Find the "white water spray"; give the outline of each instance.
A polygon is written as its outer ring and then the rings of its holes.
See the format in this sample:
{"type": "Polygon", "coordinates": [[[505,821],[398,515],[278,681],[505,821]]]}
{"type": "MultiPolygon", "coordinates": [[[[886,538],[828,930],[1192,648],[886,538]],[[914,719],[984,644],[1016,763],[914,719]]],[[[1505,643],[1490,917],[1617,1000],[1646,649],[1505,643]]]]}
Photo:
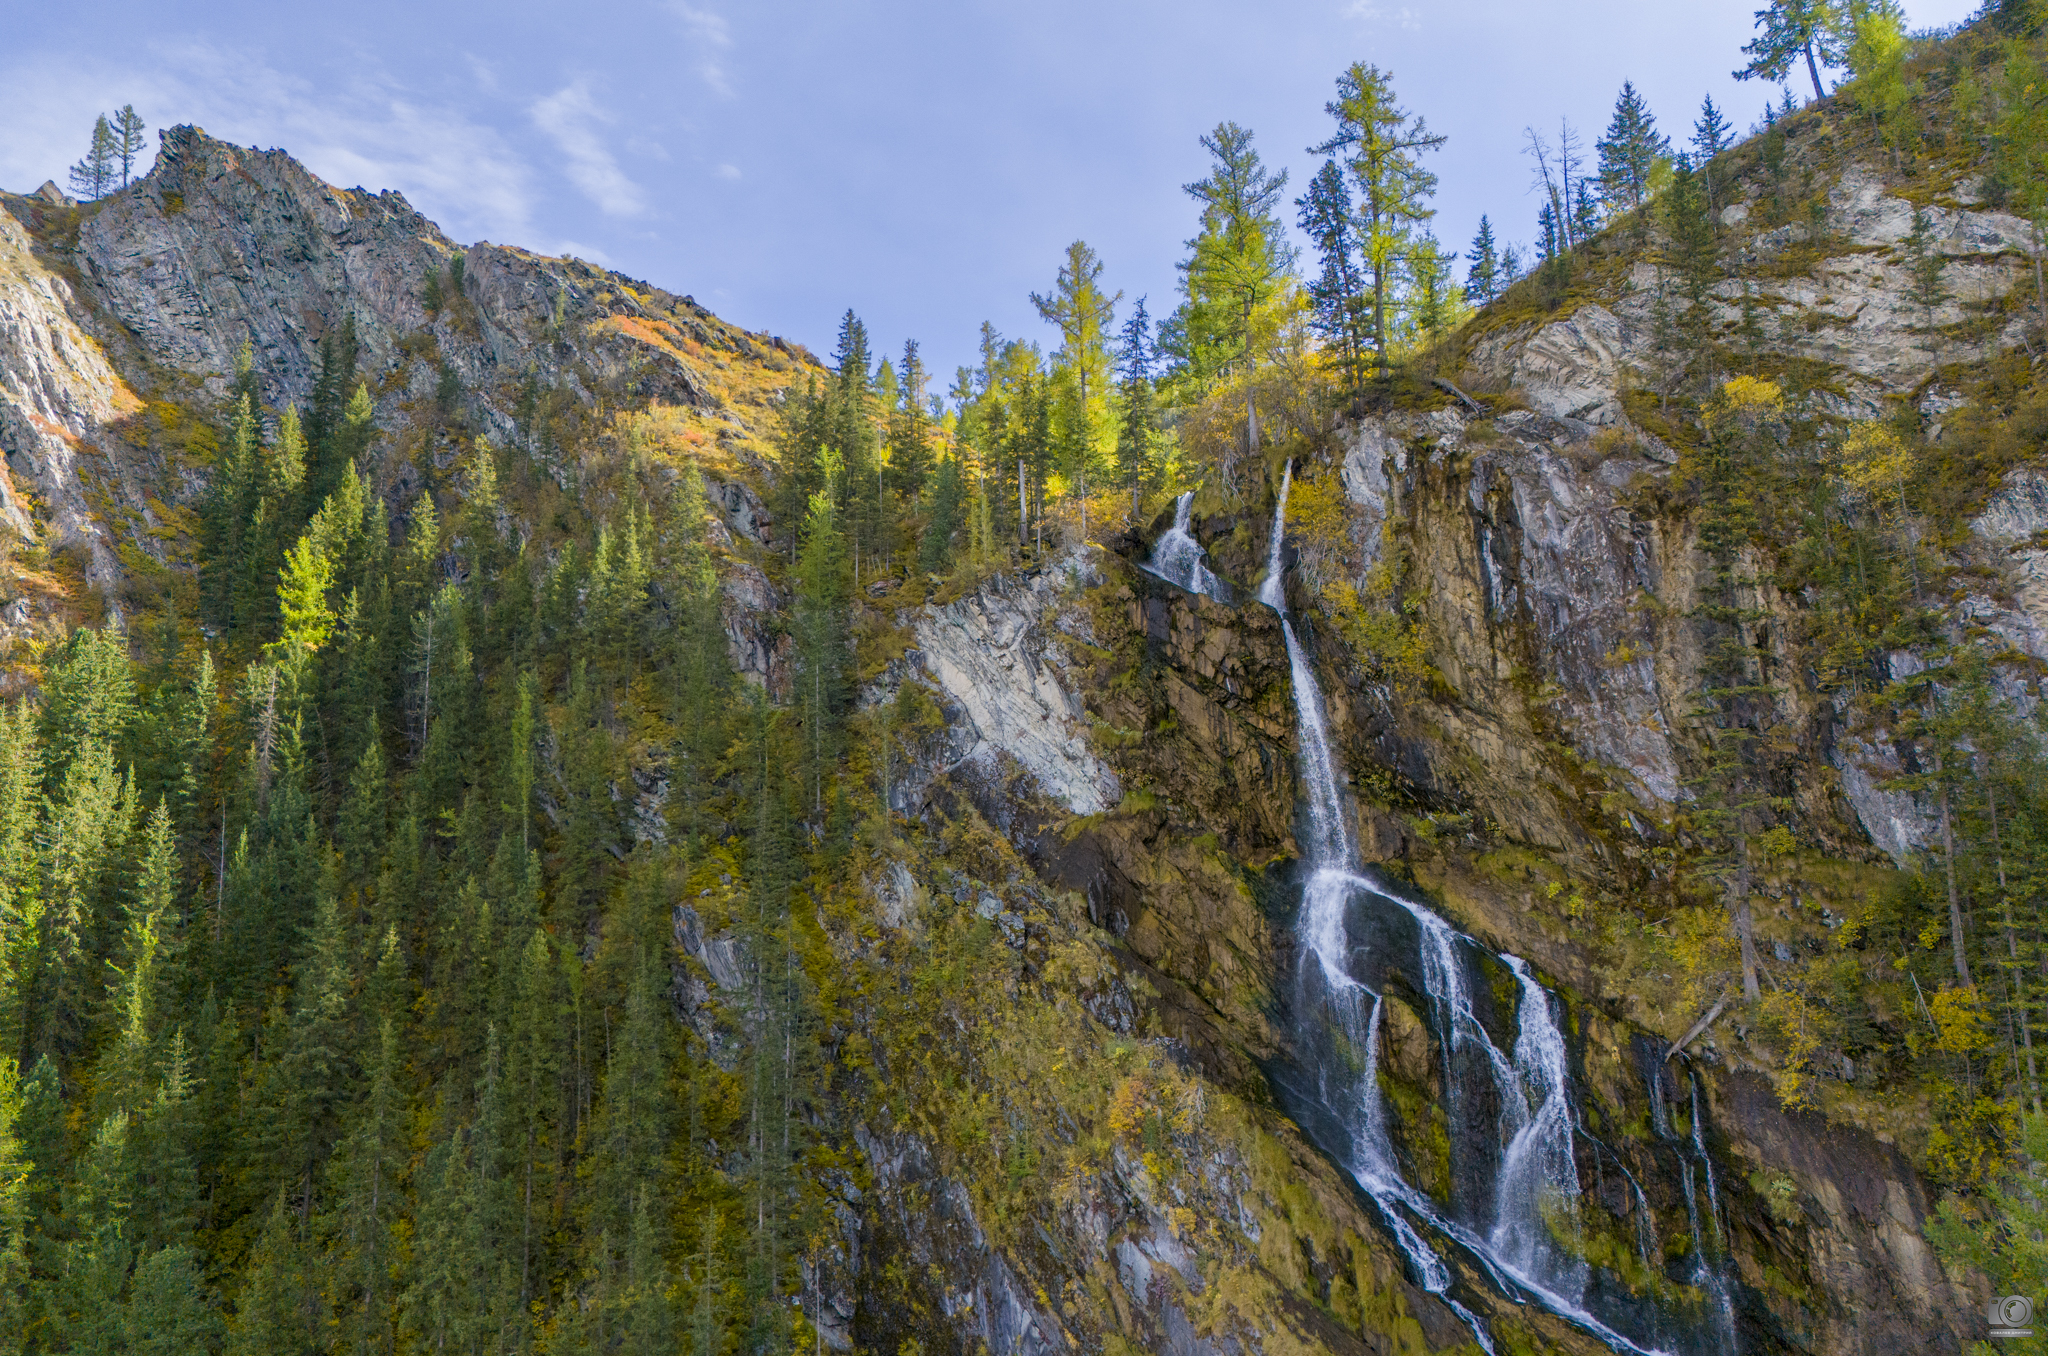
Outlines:
{"type": "Polygon", "coordinates": [[[1150,560],[1142,567],[1152,574],[1189,592],[1202,594],[1220,602],[1230,603],[1229,590],[1207,567],[1203,548],[1190,532],[1192,490],[1177,497],[1174,524],[1156,541],[1150,560]]]}

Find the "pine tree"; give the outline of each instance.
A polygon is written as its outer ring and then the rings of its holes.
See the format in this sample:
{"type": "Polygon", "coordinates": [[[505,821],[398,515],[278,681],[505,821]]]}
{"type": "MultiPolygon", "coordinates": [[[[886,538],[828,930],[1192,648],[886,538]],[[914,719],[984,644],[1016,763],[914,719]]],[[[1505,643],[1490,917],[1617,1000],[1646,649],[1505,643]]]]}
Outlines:
{"type": "Polygon", "coordinates": [[[146,143],[147,128],[131,104],[122,107],[116,115],[112,127],[115,155],[120,163],[120,186],[125,187],[129,184],[135,164],[146,143]]]}
{"type": "Polygon", "coordinates": [[[1624,83],[1605,134],[1598,141],[1600,190],[1611,212],[1640,209],[1647,196],[1652,171],[1658,159],[1669,153],[1669,139],[1659,134],[1647,103],[1629,81],[1624,83]]]}
{"type": "Polygon", "coordinates": [[[96,119],[87,155],[72,166],[68,173],[72,194],[83,202],[103,198],[117,187],[117,161],[121,158],[117,138],[106,116],[102,114],[96,119]]]}
{"type": "Polygon", "coordinates": [[[1505,284],[1493,229],[1487,216],[1483,215],[1470,249],[1465,256],[1469,264],[1465,286],[1466,299],[1476,305],[1490,304],[1504,289],[1505,284]]]}
{"type": "Polygon", "coordinates": [[[1447,138],[1429,133],[1423,118],[1411,116],[1397,105],[1390,74],[1366,63],[1354,63],[1338,80],[1338,98],[1325,106],[1339,126],[1335,136],[1310,150],[1312,154],[1344,153],[1360,195],[1357,218],[1362,231],[1365,268],[1371,283],[1372,328],[1378,373],[1384,378],[1390,370],[1387,346],[1393,282],[1414,230],[1435,215],[1428,203],[1436,191],[1437,177],[1422,167],[1421,155],[1442,148],[1447,138]]]}

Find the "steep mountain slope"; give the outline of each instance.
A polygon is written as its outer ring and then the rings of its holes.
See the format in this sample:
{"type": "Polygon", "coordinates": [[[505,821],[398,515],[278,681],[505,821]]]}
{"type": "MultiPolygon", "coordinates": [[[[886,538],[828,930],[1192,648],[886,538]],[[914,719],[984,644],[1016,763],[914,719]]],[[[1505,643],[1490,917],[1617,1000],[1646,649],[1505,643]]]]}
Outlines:
{"type": "MultiPolygon", "coordinates": [[[[383,1302],[402,1346],[460,1164],[494,1114],[500,1031],[528,1021],[507,980],[452,1014],[448,976],[561,973],[563,1138],[546,1164],[557,1202],[538,1231],[527,1191],[517,1338],[573,1350],[629,1294],[628,1208],[579,1203],[610,1165],[637,965],[620,938],[650,939],[676,1116],[649,1182],[692,1351],[813,1341],[873,1352],[1568,1350],[1960,1351],[1983,1299],[1928,1246],[1930,1137],[1950,1124],[1913,1062],[1930,1050],[1891,946],[1928,912],[1874,908],[1939,832],[1914,745],[1831,681],[1824,592],[1757,528],[1740,548],[1733,612],[1705,611],[1730,575],[1700,465],[1737,427],[1722,378],[1768,376],[1769,488],[1818,484],[1842,428],[1905,407],[1931,453],[1919,482],[1951,617],[2048,660],[2038,544],[2048,497],[2006,432],[2031,391],[2028,227],[1988,204],[1973,144],[1898,160],[1850,110],[1823,104],[1712,166],[1719,234],[1687,260],[1663,217],[1624,222],[1478,317],[1430,359],[1463,395],[1413,382],[1196,490],[1191,525],[1239,603],[1194,594],[1142,568],[1169,510],[1099,546],[1078,542],[937,590],[880,582],[842,605],[858,680],[841,784],[878,802],[857,811],[796,774],[794,830],[772,826],[774,765],[816,769],[818,723],[775,736],[771,706],[736,698],[700,759],[686,698],[692,548],[716,568],[718,648],[788,712],[811,712],[789,656],[822,626],[777,504],[776,394],[826,374],[802,348],[728,327],[690,301],[582,264],[449,241],[396,197],[326,187],[289,159],[175,129],[145,180],[85,209],[10,196],[0,217],[0,438],[5,438],[10,682],[62,710],[63,628],[118,617],[140,661],[161,629],[190,666],[209,478],[225,464],[236,397],[320,409],[341,369],[361,380],[375,433],[356,467],[394,549],[447,522],[388,583],[430,657],[440,608],[460,610],[474,709],[430,696],[417,650],[364,649],[392,669],[365,744],[307,679],[304,807],[344,884],[254,893],[315,940],[217,1029],[209,1073],[260,1109],[280,1037],[298,1030],[337,895],[353,956],[334,1002],[362,1030],[396,1017],[411,1054],[355,1088],[402,1087],[400,1294],[336,1280],[363,1248],[323,1213],[348,1187],[202,1154],[209,1278],[248,1334],[294,1204],[333,1275],[308,1289],[339,1325],[383,1302]],[[1358,936],[1376,983],[1371,1026],[1330,1040],[1300,997],[1305,688],[1320,690],[1353,838],[1379,889],[1462,928],[1469,1010],[1453,1017],[1409,933],[1358,936]],[[1466,1079],[1481,1046],[1520,1059],[1530,991],[1503,952],[1554,990],[1570,1082],[1570,1223],[1544,1215],[1582,1275],[1569,1314],[1456,1235],[1486,1229],[1514,1083],[1466,1079]],[[1740,1003],[1721,903],[1701,882],[1715,744],[1700,681],[1733,614],[1770,672],[1742,686],[1767,710],[1771,852],[1742,889],[1774,986],[1829,1032],[1796,1048],[1780,1005],[1740,1003]],[[1365,1189],[1325,1090],[1363,1070],[1444,1274],[1419,1267],[1399,1212],[1365,1189]],[[814,1097],[759,1071],[773,1022],[818,1047],[814,1097]],[[645,546],[653,562],[617,627],[606,580],[574,566],[645,546]],[[373,751],[396,767],[361,863],[356,773],[373,751]],[[528,908],[533,969],[462,948],[528,908]],[[1291,625],[1252,599],[1279,530],[1291,625]],[[696,465],[712,516],[646,516],[696,465]],[[1917,259],[1945,257],[1941,297],[1913,297],[1917,259]],[[778,1167],[766,1125],[810,1146],[778,1167]],[[777,871],[789,921],[758,922],[777,871]],[[495,748],[528,719],[517,760],[445,743],[495,748]],[[813,994],[814,1027],[776,1005],[813,994]]],[[[232,830],[279,842],[270,742],[292,662],[339,690],[369,662],[285,653],[234,632],[213,638],[223,670],[182,884],[198,968],[221,965],[232,830]]],[[[72,1159],[87,1162],[86,1110],[116,1085],[113,1037],[65,1068],[72,1159]]],[[[1889,631],[1852,667],[1874,686],[1932,651],[1889,631]]],[[[2005,695],[2031,702],[2032,680],[2008,663],[2005,695]]]]}
{"type": "MultiPolygon", "coordinates": [[[[84,209],[11,196],[0,228],[9,284],[5,405],[10,479],[40,507],[7,506],[12,527],[52,552],[57,578],[24,579],[23,603],[62,597],[89,615],[97,604],[63,579],[66,552],[77,577],[120,608],[122,548],[168,562],[190,558],[192,521],[169,506],[193,506],[212,452],[209,422],[246,347],[266,407],[311,400],[321,368],[321,344],[351,338],[387,445],[374,476],[399,517],[423,484],[443,482],[471,435],[580,445],[610,432],[614,412],[653,406],[668,412],[649,434],[700,457],[748,531],[765,537],[769,520],[735,472],[764,473],[767,401],[817,364],[802,348],[725,325],[693,302],[573,260],[544,259],[510,246],[457,247],[395,194],[333,189],[281,152],[229,146],[189,127],[167,132],[154,170],[128,190],[84,209]]],[[[542,464],[565,490],[576,472],[544,446],[542,464]]]]}

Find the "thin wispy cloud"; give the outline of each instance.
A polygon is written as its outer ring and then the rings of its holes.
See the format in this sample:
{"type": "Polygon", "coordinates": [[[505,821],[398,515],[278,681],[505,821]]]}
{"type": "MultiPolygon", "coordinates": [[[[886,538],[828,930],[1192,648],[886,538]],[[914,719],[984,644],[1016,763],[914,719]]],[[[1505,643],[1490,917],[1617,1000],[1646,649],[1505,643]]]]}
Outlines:
{"type": "Polygon", "coordinates": [[[734,94],[725,66],[724,56],[734,45],[729,25],[724,17],[711,10],[694,6],[686,0],[670,0],[669,9],[680,21],[686,33],[696,45],[696,71],[709,89],[725,98],[734,94]]]}
{"type": "Polygon", "coordinates": [[[553,251],[556,256],[577,258],[586,262],[608,267],[612,262],[611,258],[604,250],[573,240],[564,240],[559,242],[553,251]]]}
{"type": "Polygon", "coordinates": [[[1390,6],[1377,3],[1373,0],[1351,0],[1343,8],[1344,16],[1355,21],[1380,25],[1390,24],[1408,31],[1420,31],[1421,25],[1416,11],[1408,6],[1390,6]]]}
{"type": "Polygon", "coordinates": [[[736,181],[742,178],[742,172],[736,165],[725,163],[717,166],[716,175],[720,180],[736,181]]]}
{"type": "Polygon", "coordinates": [[[319,87],[269,64],[261,53],[199,44],[162,45],[145,63],[53,62],[47,56],[0,71],[0,121],[10,132],[0,143],[0,183],[20,190],[53,176],[62,184],[65,167],[83,153],[94,115],[130,101],[152,129],[191,122],[228,141],[286,148],[315,174],[338,185],[397,190],[456,239],[520,240],[530,234],[533,194],[529,167],[497,130],[474,120],[460,109],[422,98],[395,80],[374,72],[359,73],[342,85],[319,87]]]}
{"type": "Polygon", "coordinates": [[[637,217],[646,211],[645,196],[640,186],[622,170],[599,130],[615,120],[593,99],[585,82],[579,80],[532,104],[528,113],[536,127],[551,139],[565,158],[568,177],[607,216],[637,217]]]}

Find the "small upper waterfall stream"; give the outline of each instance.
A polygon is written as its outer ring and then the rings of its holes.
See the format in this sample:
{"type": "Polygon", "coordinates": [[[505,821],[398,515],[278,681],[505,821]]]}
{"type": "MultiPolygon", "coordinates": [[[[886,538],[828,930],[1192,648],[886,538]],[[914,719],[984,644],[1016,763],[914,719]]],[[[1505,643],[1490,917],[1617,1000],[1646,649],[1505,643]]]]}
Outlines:
{"type": "Polygon", "coordinates": [[[1285,516],[1291,481],[1291,458],[1284,467],[1269,544],[1269,553],[1267,571],[1259,591],[1259,600],[1275,611],[1284,615],[1286,611],[1281,556],[1284,539],[1285,516]]]}
{"type": "MultiPolygon", "coordinates": [[[[1260,598],[1280,616],[1291,672],[1304,803],[1300,836],[1305,876],[1296,928],[1299,949],[1290,1019],[1298,1058],[1297,1116],[1374,1202],[1420,1285],[1454,1309],[1489,1354],[1496,1348],[1484,1322],[1454,1296],[1449,1252],[1460,1253],[1516,1303],[1533,1301],[1577,1325],[1618,1352],[1650,1356],[1659,1349],[1626,1336],[1587,1308],[1589,1268],[1571,1245],[1580,1230],[1579,1196],[1567,1047],[1548,994],[1521,957],[1494,954],[1425,907],[1366,874],[1353,842],[1352,814],[1331,746],[1325,705],[1311,662],[1286,610],[1280,559],[1291,464],[1283,478],[1260,598]],[[1442,1201],[1407,1181],[1394,1146],[1378,1074],[1386,982],[1397,977],[1426,1000],[1424,1018],[1436,1037],[1450,1127],[1449,1200],[1442,1201]],[[1486,975],[1496,965],[1510,973],[1517,998],[1510,1015],[1486,975]],[[1517,1034],[1507,1052],[1489,1035],[1511,1016],[1517,1034]]],[[[1184,588],[1217,596],[1203,583],[1213,581],[1187,528],[1187,495],[1147,568],[1184,588]]],[[[1734,1352],[1727,1297],[1701,1256],[1694,1284],[1706,1284],[1726,1333],[1713,1350],[1734,1352]]]]}
{"type": "Polygon", "coordinates": [[[1189,592],[1202,594],[1225,604],[1232,602],[1227,587],[1207,567],[1204,549],[1190,531],[1191,505],[1194,494],[1190,491],[1177,497],[1174,523],[1156,542],[1150,558],[1143,567],[1149,572],[1189,592]]]}

